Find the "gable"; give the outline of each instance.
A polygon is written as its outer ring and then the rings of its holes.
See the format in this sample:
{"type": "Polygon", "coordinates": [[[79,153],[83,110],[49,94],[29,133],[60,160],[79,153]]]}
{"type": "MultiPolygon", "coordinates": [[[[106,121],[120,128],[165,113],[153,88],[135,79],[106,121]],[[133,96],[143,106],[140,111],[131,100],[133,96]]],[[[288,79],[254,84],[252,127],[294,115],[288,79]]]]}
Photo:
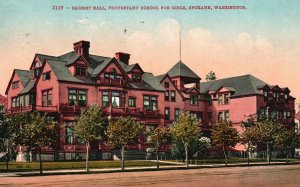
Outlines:
{"type": "Polygon", "coordinates": [[[122,76],[123,78],[124,79],[129,81],[129,78],[127,74],[122,68],[118,62],[114,59],[112,59],[102,70],[99,74],[98,77],[103,78],[104,78],[105,74],[110,73],[111,73],[122,76]]]}
{"type": "Polygon", "coordinates": [[[25,85],[23,85],[23,84],[16,72],[16,70],[14,70],[12,74],[12,76],[8,85],[6,89],[5,94],[8,95],[9,90],[14,91],[12,92],[16,92],[16,94],[23,89],[25,85]],[[12,84],[16,82],[18,82],[18,88],[14,89],[12,89],[12,84]]]}
{"type": "Polygon", "coordinates": [[[177,93],[181,96],[182,100],[184,98],[183,94],[175,85],[171,78],[168,74],[163,75],[164,77],[162,79],[160,78],[162,77],[158,77],[156,78],[161,79],[160,83],[161,83],[164,88],[166,89],[164,84],[167,82],[169,83],[169,88],[174,89],[175,89],[177,93]]]}
{"type": "Polygon", "coordinates": [[[89,66],[88,62],[82,57],[79,58],[71,65],[78,66],[88,67],[89,66]]]}

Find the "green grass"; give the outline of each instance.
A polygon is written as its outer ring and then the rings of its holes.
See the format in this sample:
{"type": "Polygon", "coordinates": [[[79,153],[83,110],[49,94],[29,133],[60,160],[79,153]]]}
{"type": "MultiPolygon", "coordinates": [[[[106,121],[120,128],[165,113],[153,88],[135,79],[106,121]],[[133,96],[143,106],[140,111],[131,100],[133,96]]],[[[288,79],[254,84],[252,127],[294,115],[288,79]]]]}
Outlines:
{"type": "MultiPolygon", "coordinates": [[[[85,161],[68,161],[64,162],[43,162],[43,169],[46,170],[68,169],[84,169],[85,167],[85,161]]],[[[39,162],[10,162],[9,165],[9,171],[34,171],[39,170],[39,162]]],[[[120,167],[120,161],[90,161],[89,163],[89,167],[91,168],[95,168],[99,169],[104,168],[116,168],[120,167]]],[[[125,161],[125,167],[129,167],[144,166],[144,167],[151,166],[156,166],[156,162],[144,161],[125,161]]],[[[0,162],[0,172],[4,172],[6,171],[6,167],[5,162],[0,162]]],[[[173,165],[171,164],[159,163],[161,164],[159,165],[173,165]]]]}

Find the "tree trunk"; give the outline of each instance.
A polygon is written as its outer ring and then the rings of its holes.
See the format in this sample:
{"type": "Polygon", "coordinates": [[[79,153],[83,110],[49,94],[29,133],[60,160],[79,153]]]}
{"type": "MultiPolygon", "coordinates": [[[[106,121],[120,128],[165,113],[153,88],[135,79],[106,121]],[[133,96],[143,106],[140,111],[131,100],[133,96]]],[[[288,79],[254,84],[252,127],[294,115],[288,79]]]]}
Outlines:
{"type": "Polygon", "coordinates": [[[89,148],[90,146],[88,141],[86,144],[86,152],[87,150],[86,155],[86,172],[89,172],[89,148]]]}
{"type": "Polygon", "coordinates": [[[189,167],[188,158],[188,145],[186,144],[184,144],[186,157],[185,159],[186,163],[186,167],[188,168],[189,167]]]}
{"type": "Polygon", "coordinates": [[[227,155],[225,151],[225,145],[223,143],[223,147],[221,148],[223,148],[223,152],[225,157],[225,164],[227,167],[228,162],[227,157],[227,155]]]}
{"type": "Polygon", "coordinates": [[[9,162],[9,158],[8,157],[4,158],[7,160],[5,160],[6,164],[6,169],[8,172],[9,168],[8,164],[9,162]]]}
{"type": "Polygon", "coordinates": [[[270,146],[268,142],[267,145],[267,158],[268,164],[271,164],[270,153],[270,147],[268,146],[270,146]]]}
{"type": "Polygon", "coordinates": [[[157,166],[157,170],[159,170],[159,161],[158,148],[156,148],[156,152],[157,166]]]}
{"type": "Polygon", "coordinates": [[[43,172],[42,162],[41,151],[42,151],[40,147],[39,149],[39,162],[40,170],[40,174],[44,173],[43,172]]]}
{"type": "Polygon", "coordinates": [[[121,148],[121,170],[124,171],[124,145],[122,145],[121,148]]]}
{"type": "Polygon", "coordinates": [[[247,165],[251,164],[250,163],[250,149],[248,147],[247,152],[247,165]]]}
{"type": "Polygon", "coordinates": [[[286,148],[286,163],[289,163],[289,150],[290,149],[286,148]]]}

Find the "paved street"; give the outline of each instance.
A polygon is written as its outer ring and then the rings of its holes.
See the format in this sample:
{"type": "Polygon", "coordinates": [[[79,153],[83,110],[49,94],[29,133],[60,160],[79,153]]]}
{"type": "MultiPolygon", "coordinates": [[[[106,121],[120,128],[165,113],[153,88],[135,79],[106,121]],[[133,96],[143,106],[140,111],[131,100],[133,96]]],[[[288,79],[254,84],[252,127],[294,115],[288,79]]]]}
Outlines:
{"type": "Polygon", "coordinates": [[[300,165],[289,165],[287,166],[281,165],[275,166],[263,166],[243,167],[221,168],[198,169],[184,170],[153,171],[141,172],[109,173],[87,174],[59,175],[27,177],[0,177],[0,186],[79,186],[81,187],[88,186],[161,186],[165,187],[170,186],[206,186],[204,187],[215,186],[229,187],[236,186],[273,186],[271,187],[280,186],[300,186],[300,165]]]}

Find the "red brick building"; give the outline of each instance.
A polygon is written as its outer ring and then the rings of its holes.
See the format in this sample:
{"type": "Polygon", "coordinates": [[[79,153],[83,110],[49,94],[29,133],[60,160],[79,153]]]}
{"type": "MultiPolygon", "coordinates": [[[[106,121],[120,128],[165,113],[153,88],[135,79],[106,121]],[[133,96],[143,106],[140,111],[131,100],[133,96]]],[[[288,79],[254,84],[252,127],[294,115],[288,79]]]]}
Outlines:
{"type": "MultiPolygon", "coordinates": [[[[86,41],[80,41],[73,44],[74,51],[58,56],[52,56],[36,54],[28,70],[14,70],[6,91],[8,102],[8,115],[35,110],[48,113],[54,116],[59,124],[67,124],[65,129],[61,131],[61,137],[59,147],[54,149],[44,149],[44,154],[48,155],[48,159],[62,159],[72,159],[79,152],[84,158],[85,146],[79,143],[73,133],[75,117],[79,115],[80,109],[95,103],[100,105],[105,116],[113,117],[130,115],[135,117],[144,124],[146,128],[154,128],[158,126],[168,126],[174,121],[181,111],[189,111],[201,121],[203,133],[209,136],[209,130],[214,122],[221,120],[231,120],[236,128],[241,130],[241,121],[245,121],[249,115],[260,113],[277,116],[284,125],[292,125],[295,112],[294,107],[294,99],[290,94],[290,89],[269,85],[251,75],[247,75],[200,83],[201,78],[182,62],[178,62],[165,74],[156,76],[143,70],[139,64],[129,64],[130,54],[118,52],[113,58],[89,54],[90,43],[86,41]]],[[[99,142],[94,142],[91,147],[96,158],[110,158],[110,152],[105,145],[99,142]]],[[[146,147],[142,139],[140,144],[130,147],[131,149],[144,150],[146,147]]]]}

